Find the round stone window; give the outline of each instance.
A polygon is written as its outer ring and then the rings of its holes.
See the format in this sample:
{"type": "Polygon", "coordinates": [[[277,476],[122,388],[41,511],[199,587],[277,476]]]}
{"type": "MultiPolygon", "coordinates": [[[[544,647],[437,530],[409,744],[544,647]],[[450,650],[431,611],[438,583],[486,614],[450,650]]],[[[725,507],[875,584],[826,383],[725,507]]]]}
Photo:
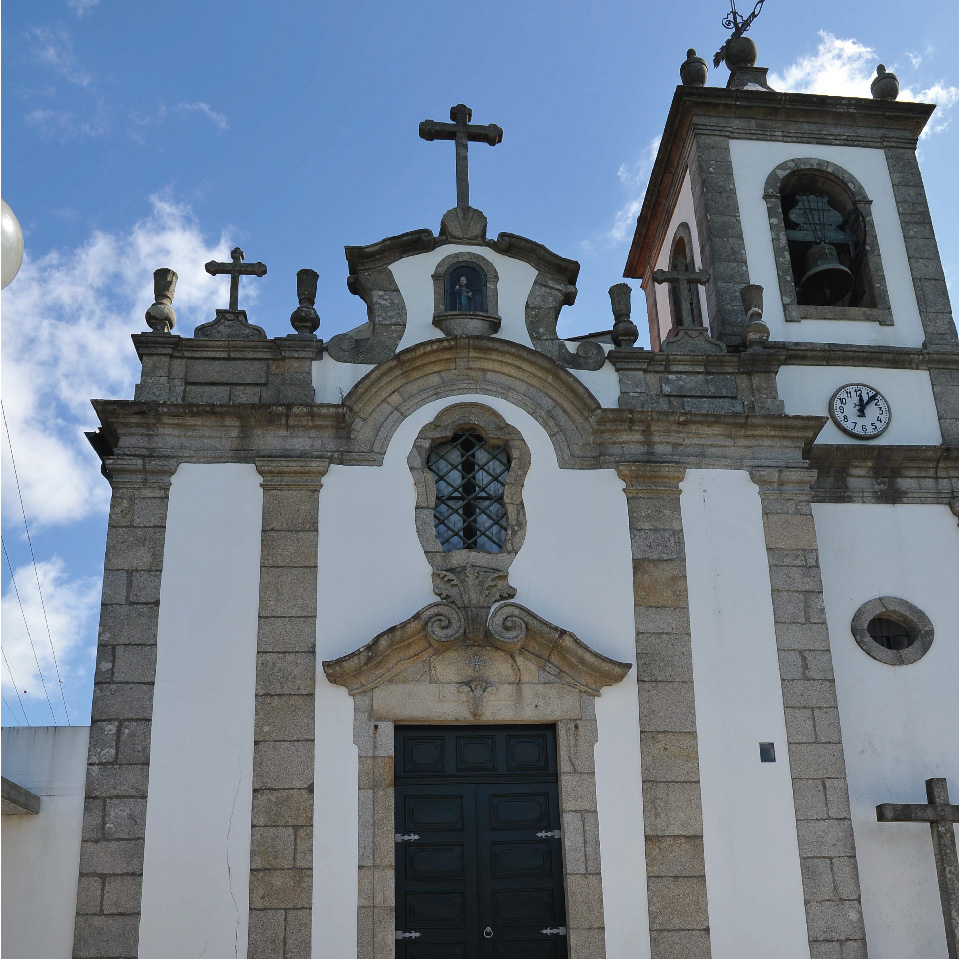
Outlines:
{"type": "Polygon", "coordinates": [[[888,665],[907,665],[917,661],[927,652],[933,642],[934,632],[932,623],[922,610],[905,600],[894,597],[881,597],[864,603],[854,615],[851,625],[852,635],[862,650],[873,658],[888,665]]]}

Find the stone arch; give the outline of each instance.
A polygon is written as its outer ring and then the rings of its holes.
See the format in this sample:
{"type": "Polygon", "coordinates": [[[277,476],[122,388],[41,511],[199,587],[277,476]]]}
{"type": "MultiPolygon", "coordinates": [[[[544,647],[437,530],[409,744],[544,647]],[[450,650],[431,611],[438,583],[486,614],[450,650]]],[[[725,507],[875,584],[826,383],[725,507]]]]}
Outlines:
{"type": "MultiPolygon", "coordinates": [[[[667,268],[672,270],[678,268],[675,262],[677,247],[682,243],[685,262],[682,267],[683,271],[690,272],[696,271],[696,256],[701,253],[694,243],[690,226],[684,221],[677,225],[669,247],[670,253],[667,268]]],[[[679,299],[680,289],[678,284],[669,284],[669,300],[671,316],[671,327],[675,329],[681,325],[681,312],[679,299]]],[[[700,285],[693,284],[689,287],[691,299],[691,315],[696,326],[703,326],[702,313],[700,298],[700,285]]]]}
{"type": "Polygon", "coordinates": [[[344,403],[353,418],[352,439],[356,451],[373,451],[373,457],[365,452],[365,462],[378,462],[385,453],[395,430],[416,409],[437,399],[472,393],[490,395],[509,401],[531,415],[550,436],[561,468],[596,468],[599,461],[590,436],[590,420],[601,406],[589,390],[574,376],[537,351],[509,341],[490,338],[454,337],[427,341],[412,346],[371,371],[345,396],[344,403]]]}
{"type": "Polygon", "coordinates": [[[830,161],[814,157],[798,157],[778,164],[765,179],[763,198],[766,203],[785,321],[792,322],[808,319],[867,320],[883,325],[894,325],[876,231],[871,211],[872,201],[859,180],[844,168],[830,161]],[[798,303],[781,202],[785,183],[801,175],[813,176],[828,192],[843,194],[863,218],[864,267],[873,298],[873,305],[852,307],[834,306],[805,306],[798,303]]]}

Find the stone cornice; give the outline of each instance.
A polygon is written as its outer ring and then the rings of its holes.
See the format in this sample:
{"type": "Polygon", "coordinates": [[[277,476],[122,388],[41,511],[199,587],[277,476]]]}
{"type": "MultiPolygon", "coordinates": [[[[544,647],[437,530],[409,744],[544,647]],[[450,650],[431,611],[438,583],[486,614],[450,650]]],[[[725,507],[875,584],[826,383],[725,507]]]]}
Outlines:
{"type": "Polygon", "coordinates": [[[623,276],[629,278],[644,278],[671,196],[675,197],[697,134],[723,136],[732,139],[756,139],[874,147],[878,149],[893,145],[915,149],[918,138],[935,107],[927,104],[805,94],[680,86],[676,89],[642,206],[623,276]]]}
{"type": "Polygon", "coordinates": [[[178,358],[202,360],[273,360],[291,354],[306,354],[320,360],[324,349],[322,340],[294,335],[264,339],[200,339],[169,334],[137,333],[130,336],[141,362],[145,356],[163,354],[178,358]]]}
{"type": "Polygon", "coordinates": [[[780,366],[857,366],[902,369],[926,370],[933,369],[956,369],[958,364],[958,351],[933,351],[913,347],[861,346],[846,344],[829,344],[770,341],[765,345],[763,353],[777,356],[780,366]]]}

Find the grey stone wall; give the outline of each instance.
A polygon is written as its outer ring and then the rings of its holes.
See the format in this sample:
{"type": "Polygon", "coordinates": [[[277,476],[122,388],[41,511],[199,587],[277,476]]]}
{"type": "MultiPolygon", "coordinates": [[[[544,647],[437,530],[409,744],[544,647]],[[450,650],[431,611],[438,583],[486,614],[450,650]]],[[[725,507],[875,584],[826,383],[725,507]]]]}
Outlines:
{"type": "Polygon", "coordinates": [[[74,950],[74,958],[137,959],[158,618],[169,485],[176,464],[132,458],[105,462],[113,489],[107,536],[98,651],[95,674],[81,848],[74,950]]]}
{"type": "Polygon", "coordinates": [[[680,508],[680,484],[686,469],[670,464],[623,464],[617,470],[625,483],[633,560],[641,756],[643,775],[642,791],[651,951],[651,959],[708,959],[711,955],[704,856],[698,752],[684,541],[680,508]]]}
{"type": "Polygon", "coordinates": [[[248,959],[306,959],[310,956],[313,883],[313,838],[318,530],[318,491],[329,464],[325,459],[256,459],[256,466],[262,477],[263,501],[255,711],[248,959]]]}
{"type": "Polygon", "coordinates": [[[810,487],[816,477],[815,471],[796,469],[753,469],[749,474],[760,490],[777,641],[808,934],[812,959],[867,959],[857,865],[831,651],[824,606],[810,487]]]}

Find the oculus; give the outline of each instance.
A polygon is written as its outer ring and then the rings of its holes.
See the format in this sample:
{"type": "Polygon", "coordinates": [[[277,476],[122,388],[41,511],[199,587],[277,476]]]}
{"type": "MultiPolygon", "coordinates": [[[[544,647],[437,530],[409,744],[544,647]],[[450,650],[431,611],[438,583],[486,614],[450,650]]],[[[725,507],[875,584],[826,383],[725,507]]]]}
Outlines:
{"type": "Polygon", "coordinates": [[[867,601],[856,611],[851,622],[851,630],[853,637],[862,650],[872,658],[891,666],[912,664],[924,656],[931,647],[934,637],[933,623],[923,611],[913,604],[901,598],[886,596],[867,601]]]}
{"type": "Polygon", "coordinates": [[[891,411],[889,403],[880,391],[866,384],[860,383],[853,383],[842,386],[834,392],[829,403],[829,415],[837,427],[847,435],[863,440],[872,439],[880,435],[888,428],[891,418],[891,411]]]}

